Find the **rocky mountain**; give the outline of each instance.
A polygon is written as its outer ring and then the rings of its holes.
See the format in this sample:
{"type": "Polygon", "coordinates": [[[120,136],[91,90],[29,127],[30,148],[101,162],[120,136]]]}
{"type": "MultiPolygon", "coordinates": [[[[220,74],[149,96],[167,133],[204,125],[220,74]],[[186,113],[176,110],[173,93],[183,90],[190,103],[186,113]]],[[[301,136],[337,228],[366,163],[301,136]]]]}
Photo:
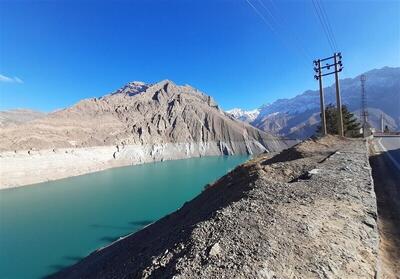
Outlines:
{"type": "Polygon", "coordinates": [[[231,115],[235,118],[244,122],[249,123],[250,123],[256,119],[259,114],[261,109],[256,109],[247,111],[239,108],[233,108],[235,109],[227,110],[226,112],[231,115]]]}
{"type": "MultiPolygon", "coordinates": [[[[8,128],[1,131],[0,149],[4,150],[57,148],[66,147],[85,147],[106,145],[159,144],[173,142],[179,143],[196,142],[209,142],[213,141],[224,142],[223,147],[230,154],[237,153],[238,147],[232,143],[237,142],[260,142],[252,148],[248,147],[250,153],[256,149],[260,151],[268,146],[262,139],[274,139],[268,135],[250,126],[237,121],[229,117],[222,112],[212,98],[189,86],[178,86],[170,81],[163,81],[156,84],[146,84],[139,82],[133,82],[110,94],[103,97],[83,100],[69,108],[52,113],[45,117],[29,123],[30,130],[24,125],[8,128]]],[[[246,152],[246,148],[239,150],[246,152]]]]}
{"type": "Polygon", "coordinates": [[[103,97],[83,100],[71,107],[53,113],[25,124],[0,128],[0,146],[2,165],[8,166],[1,169],[2,183],[12,185],[21,184],[21,179],[30,178],[22,184],[84,173],[114,166],[134,164],[154,161],[212,155],[253,154],[281,149],[286,146],[282,141],[248,124],[236,120],[222,111],[211,97],[190,86],[179,86],[170,81],[166,80],[155,84],[147,84],[139,82],[133,82],[110,94],[103,97]],[[70,170],[61,172],[58,168],[70,170]]]}
{"type": "MultiPolygon", "coordinates": [[[[293,98],[287,99],[280,99],[269,105],[264,106],[255,120],[250,123],[254,126],[277,135],[298,138],[305,138],[313,135],[319,122],[319,91],[313,90],[309,90],[293,98]]],[[[385,121],[385,125],[388,125],[390,129],[396,130],[400,129],[400,67],[385,67],[381,69],[376,69],[366,72],[366,92],[370,123],[374,128],[379,128],[381,114],[383,114],[385,121]]],[[[341,84],[342,102],[353,112],[358,116],[361,103],[361,91],[360,76],[353,78],[349,78],[341,80],[341,84]]],[[[326,104],[336,104],[335,89],[335,84],[324,89],[326,104]]]]}
{"type": "Polygon", "coordinates": [[[35,119],[41,118],[45,116],[46,114],[42,112],[26,109],[11,109],[13,110],[0,111],[0,127],[11,125],[19,124],[31,121],[35,119]]]}

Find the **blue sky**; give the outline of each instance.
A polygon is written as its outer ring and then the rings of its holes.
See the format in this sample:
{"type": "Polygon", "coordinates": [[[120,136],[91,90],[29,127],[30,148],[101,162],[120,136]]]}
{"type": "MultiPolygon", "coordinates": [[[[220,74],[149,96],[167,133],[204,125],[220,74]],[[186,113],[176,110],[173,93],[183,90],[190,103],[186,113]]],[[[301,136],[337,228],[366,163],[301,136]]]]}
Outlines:
{"type": "MultiPolygon", "coordinates": [[[[137,80],[148,82],[170,79],[179,84],[190,84],[213,96],[224,109],[235,107],[254,108],[277,99],[292,97],[308,89],[317,89],[317,82],[313,80],[312,59],[332,55],[330,48],[314,13],[311,0],[288,1],[274,0],[249,0],[265,17],[272,27],[268,26],[245,0],[191,0],[91,1],[34,1],[0,0],[0,109],[21,107],[49,111],[71,105],[81,99],[103,95],[113,91],[130,81],[137,80]],[[267,7],[277,21],[261,6],[260,1],[267,7]]],[[[344,71],[341,77],[352,77],[370,69],[386,66],[400,66],[400,1],[377,0],[373,1],[333,1],[321,0],[326,10],[340,50],[343,54],[344,71]]]]}

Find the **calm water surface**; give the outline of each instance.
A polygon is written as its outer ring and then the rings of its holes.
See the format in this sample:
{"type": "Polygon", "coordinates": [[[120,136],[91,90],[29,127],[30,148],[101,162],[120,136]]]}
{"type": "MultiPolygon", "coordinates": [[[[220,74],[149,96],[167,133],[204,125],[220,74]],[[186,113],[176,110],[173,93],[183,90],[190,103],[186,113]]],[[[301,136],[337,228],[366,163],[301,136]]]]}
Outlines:
{"type": "Polygon", "coordinates": [[[230,156],[228,157],[210,157],[171,161],[119,168],[81,176],[19,188],[0,191],[0,278],[41,278],[74,263],[94,250],[103,246],[126,234],[139,230],[144,226],[179,208],[182,204],[199,194],[207,183],[214,181],[239,164],[247,160],[248,156],[230,156]]]}

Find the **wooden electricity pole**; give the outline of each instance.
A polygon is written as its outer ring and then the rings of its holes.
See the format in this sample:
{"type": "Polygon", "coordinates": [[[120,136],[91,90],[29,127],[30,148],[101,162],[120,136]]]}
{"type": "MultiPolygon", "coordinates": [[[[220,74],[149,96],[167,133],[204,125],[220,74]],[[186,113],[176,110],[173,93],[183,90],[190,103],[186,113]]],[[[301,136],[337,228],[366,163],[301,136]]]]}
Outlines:
{"type": "Polygon", "coordinates": [[[323,135],[327,135],[326,119],[325,112],[325,107],[324,98],[323,87],[322,76],[321,65],[320,60],[316,60],[318,61],[314,61],[314,63],[318,68],[317,72],[318,76],[316,74],[315,78],[319,81],[320,101],[321,119],[321,130],[323,135]]]}
{"type": "Polygon", "coordinates": [[[335,72],[334,70],[335,75],[336,95],[337,106],[338,124],[338,129],[339,135],[343,137],[344,135],[343,122],[342,107],[341,100],[340,87],[338,73],[343,69],[338,67],[339,66],[338,62],[340,62],[340,67],[341,65],[341,54],[339,53],[335,53],[334,56],[334,60],[335,72]]]}
{"type": "Polygon", "coordinates": [[[322,129],[323,134],[325,135],[327,134],[326,125],[325,111],[323,90],[322,83],[322,77],[328,75],[335,74],[336,94],[337,109],[338,119],[338,132],[340,136],[344,136],[343,122],[342,109],[339,80],[338,73],[342,71],[343,68],[341,58],[342,58],[341,53],[334,53],[334,55],[330,57],[322,59],[318,59],[314,61],[314,66],[315,64],[314,71],[317,73],[314,76],[315,79],[319,80],[320,94],[321,115],[322,129]],[[333,63],[326,63],[326,65],[321,67],[321,62],[328,61],[328,60],[332,61],[333,58],[333,63]],[[325,73],[323,73],[324,69],[328,70],[332,67],[334,67],[334,71],[325,73]]]}
{"type": "Polygon", "coordinates": [[[368,117],[367,102],[367,98],[366,94],[365,89],[366,76],[364,74],[360,76],[361,86],[361,113],[362,125],[363,137],[366,137],[370,135],[370,127],[368,123],[368,117]]]}

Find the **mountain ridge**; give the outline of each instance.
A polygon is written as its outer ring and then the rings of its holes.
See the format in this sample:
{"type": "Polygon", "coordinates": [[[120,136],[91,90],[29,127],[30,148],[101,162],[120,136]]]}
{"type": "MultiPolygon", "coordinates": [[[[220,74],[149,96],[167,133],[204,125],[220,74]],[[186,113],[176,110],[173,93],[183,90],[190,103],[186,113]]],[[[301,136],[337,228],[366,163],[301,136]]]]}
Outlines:
{"type": "Polygon", "coordinates": [[[47,114],[42,112],[30,109],[18,108],[16,109],[12,109],[8,110],[0,111],[0,127],[3,127],[11,125],[16,125],[34,120],[45,116],[47,114]]]}
{"type": "Polygon", "coordinates": [[[0,129],[0,153],[1,173],[2,179],[0,187],[13,187],[76,175],[100,170],[112,167],[158,161],[179,159],[204,156],[247,154],[258,154],[263,152],[276,151],[286,147],[287,143],[250,125],[235,119],[221,110],[213,98],[188,85],[181,86],[167,80],[150,85],[129,83],[120,90],[98,98],[84,99],[72,106],[49,114],[42,118],[25,123],[0,129]]]}
{"type": "MultiPolygon", "coordinates": [[[[303,139],[313,135],[318,124],[320,107],[319,102],[319,90],[307,90],[302,93],[292,98],[279,99],[268,105],[264,105],[256,119],[249,123],[254,126],[263,130],[279,136],[292,137],[303,139]]],[[[380,115],[383,114],[385,120],[385,124],[391,129],[400,129],[400,67],[384,67],[380,69],[373,69],[364,73],[367,77],[366,84],[367,104],[370,115],[370,121],[373,127],[379,128],[380,120],[380,115]]],[[[357,77],[341,79],[341,87],[342,103],[347,106],[358,118],[361,101],[361,94],[360,75],[355,76],[357,77]]],[[[336,104],[335,89],[335,84],[324,88],[325,104],[336,104]]]]}
{"type": "Polygon", "coordinates": [[[261,108],[250,110],[245,110],[238,108],[232,108],[234,109],[226,110],[227,113],[231,115],[235,118],[247,123],[249,123],[255,120],[259,114],[261,109],[261,108]]]}

